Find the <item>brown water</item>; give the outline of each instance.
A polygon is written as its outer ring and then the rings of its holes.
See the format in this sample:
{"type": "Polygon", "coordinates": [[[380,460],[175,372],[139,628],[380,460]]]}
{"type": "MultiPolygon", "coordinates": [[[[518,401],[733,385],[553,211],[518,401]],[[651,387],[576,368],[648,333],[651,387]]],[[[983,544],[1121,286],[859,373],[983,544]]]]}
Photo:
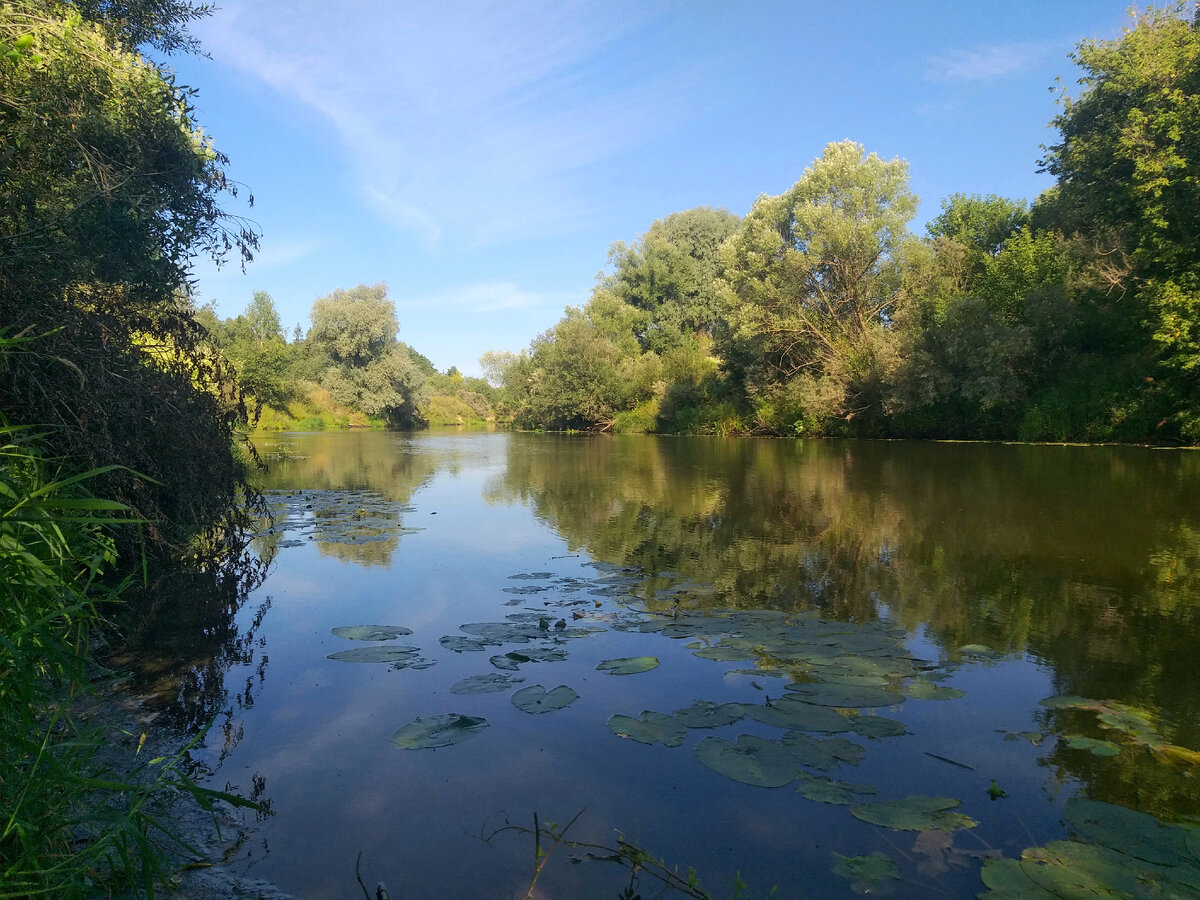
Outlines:
{"type": "MultiPolygon", "coordinates": [[[[217,787],[229,784],[268,802],[273,810],[232,865],[303,897],[356,897],[356,858],[366,883],[386,882],[393,897],[522,897],[535,869],[533,837],[496,828],[580,816],[567,837],[614,847],[617,833],[684,871],[693,866],[714,896],[729,896],[738,872],[756,897],[855,897],[852,879],[833,872],[836,856],[888,855],[897,867],[893,896],[972,896],[985,890],[979,867],[988,854],[1010,857],[1067,835],[1064,801],[1082,795],[1173,821],[1200,814],[1200,767],[1166,747],[1200,749],[1200,454],[1146,449],[441,433],[343,432],[259,437],[277,523],[256,545],[273,559],[267,580],[247,596],[160,597],[157,615],[134,635],[143,684],[166,688],[162,727],[194,728],[217,715],[199,757],[217,787]],[[827,770],[800,762],[792,782],[777,788],[744,783],[703,764],[695,751],[706,739],[751,734],[779,743],[786,729],[747,717],[712,729],[687,728],[677,747],[619,737],[613,714],[670,713],[700,700],[765,707],[791,685],[793,697],[835,712],[849,727],[871,713],[900,723],[905,733],[871,737],[848,728],[787,729],[859,746],[827,770]],[[977,825],[945,831],[896,830],[871,823],[862,806],[911,795],[951,797],[977,825]],[[451,713],[485,719],[489,726],[452,747],[401,750],[390,738],[406,722],[451,713]],[[569,685],[579,697],[567,707],[532,716],[509,701],[518,687],[569,685]],[[821,776],[871,789],[834,806],[797,792],[821,776]],[[392,662],[357,663],[327,658],[343,650],[402,645],[416,649],[392,662]],[[496,693],[451,692],[466,677],[503,672],[524,680],[496,693]],[[386,642],[339,638],[332,628],[398,625],[414,632],[386,642]],[[606,659],[646,656],[659,666],[622,677],[596,669],[606,659]],[[832,693],[849,687],[891,692],[880,706],[832,693]],[[1095,702],[1058,710],[1038,701],[1065,693],[1095,702]],[[479,623],[492,623],[493,644],[470,650],[479,623]]],[[[536,897],[614,899],[629,882],[629,872],[560,846],[539,878],[536,897]]]]}

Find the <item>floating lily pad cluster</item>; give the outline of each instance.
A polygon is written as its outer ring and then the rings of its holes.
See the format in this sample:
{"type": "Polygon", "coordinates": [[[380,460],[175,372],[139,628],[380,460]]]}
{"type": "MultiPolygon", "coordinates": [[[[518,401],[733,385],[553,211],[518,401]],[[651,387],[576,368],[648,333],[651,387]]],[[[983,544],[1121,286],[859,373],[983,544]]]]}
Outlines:
{"type": "Polygon", "coordinates": [[[442,647],[455,652],[482,652],[490,648],[502,648],[506,645],[516,645],[520,648],[492,655],[489,660],[492,666],[503,671],[517,671],[523,663],[551,662],[566,659],[565,643],[570,640],[586,637],[606,629],[596,624],[569,625],[565,619],[534,612],[511,613],[503,622],[468,623],[459,627],[462,634],[442,636],[439,641],[442,647]]]}
{"type": "Polygon", "coordinates": [[[337,661],[359,663],[389,663],[393,669],[424,669],[435,665],[435,661],[420,656],[420,647],[389,643],[401,636],[412,635],[412,630],[403,626],[381,625],[358,625],[354,626],[341,626],[330,629],[333,635],[347,640],[378,642],[371,646],[357,647],[332,653],[326,658],[337,661]]]}
{"type": "Polygon", "coordinates": [[[323,543],[351,545],[392,540],[401,535],[412,533],[423,529],[402,526],[402,515],[413,511],[413,507],[389,500],[374,491],[332,490],[304,490],[300,491],[265,491],[273,523],[267,533],[287,532],[289,536],[280,546],[298,546],[306,540],[317,540],[323,543]]]}
{"type": "MultiPolygon", "coordinates": [[[[1170,743],[1159,731],[1154,717],[1149,711],[1113,700],[1097,700],[1071,695],[1062,695],[1043,699],[1040,704],[1050,709],[1083,711],[1095,714],[1095,720],[1104,731],[1120,738],[1125,744],[1146,748],[1161,760],[1169,763],[1190,766],[1200,765],[1200,751],[1170,743]]],[[[1115,756],[1121,752],[1121,746],[1111,741],[1077,734],[1064,734],[1063,738],[1069,748],[1083,750],[1098,756],[1115,756]]]]}
{"type": "Polygon", "coordinates": [[[980,876],[990,891],[979,896],[991,898],[1019,898],[1134,897],[1188,898],[1200,896],[1200,825],[1165,823],[1147,814],[1084,798],[1068,799],[1064,811],[1069,827],[1081,840],[1052,841],[1045,846],[1026,849],[1020,859],[986,859],[980,876]]]}

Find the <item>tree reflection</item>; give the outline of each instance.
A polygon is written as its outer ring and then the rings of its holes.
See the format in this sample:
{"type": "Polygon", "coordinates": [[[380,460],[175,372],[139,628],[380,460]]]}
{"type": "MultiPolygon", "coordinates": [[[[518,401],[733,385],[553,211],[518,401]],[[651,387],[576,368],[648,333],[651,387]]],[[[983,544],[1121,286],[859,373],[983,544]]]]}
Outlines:
{"type": "MultiPolygon", "coordinates": [[[[1194,651],[1200,634],[1200,456],[1138,449],[935,444],[515,436],[511,441],[507,473],[488,487],[490,500],[526,502],[572,546],[606,562],[712,585],[713,606],[819,610],[824,615],[863,622],[884,615],[914,633],[923,630],[948,656],[965,644],[984,644],[1006,654],[1026,654],[1052,669],[1059,692],[1119,700],[1153,711],[1171,742],[1200,747],[1200,680],[1194,651]]],[[[1053,764],[1089,781],[1105,798],[1150,811],[1193,809],[1191,779],[1143,752],[1122,753],[1120,770],[1094,782],[1089,755],[1066,749],[1053,754],[1053,764]]]]}

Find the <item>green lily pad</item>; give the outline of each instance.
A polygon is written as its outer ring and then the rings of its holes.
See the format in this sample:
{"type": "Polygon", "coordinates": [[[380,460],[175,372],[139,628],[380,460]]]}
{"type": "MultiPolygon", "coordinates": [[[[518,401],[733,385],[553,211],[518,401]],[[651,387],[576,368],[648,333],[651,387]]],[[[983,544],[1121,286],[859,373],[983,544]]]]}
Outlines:
{"type": "Polygon", "coordinates": [[[642,673],[658,667],[661,663],[657,657],[638,657],[618,658],[602,661],[596,668],[601,671],[606,671],[614,675],[625,675],[642,673]]]}
{"type": "Polygon", "coordinates": [[[823,771],[829,771],[843,763],[858,766],[866,750],[859,745],[842,738],[818,739],[798,731],[790,731],[782,737],[782,744],[791,753],[798,764],[823,771]]]}
{"type": "MultiPolygon", "coordinates": [[[[1040,887],[1025,873],[1019,860],[989,858],[984,860],[980,875],[983,883],[997,895],[998,900],[1062,900],[1057,895],[1040,887]]],[[[990,896],[984,893],[982,897],[990,896]]]]}
{"type": "Polygon", "coordinates": [[[867,785],[860,785],[838,781],[823,777],[815,777],[800,773],[800,786],[795,790],[807,799],[828,804],[848,806],[859,801],[859,795],[878,793],[877,788],[867,785]]]}
{"type": "Polygon", "coordinates": [[[698,657],[716,661],[733,661],[750,660],[755,658],[755,654],[747,649],[722,646],[718,646],[695,650],[694,655],[698,657]]]}
{"type": "Polygon", "coordinates": [[[492,656],[488,659],[492,665],[499,669],[509,671],[517,671],[521,663],[563,661],[566,657],[566,653],[559,648],[540,648],[532,647],[517,651],[511,651],[505,654],[492,656]]]}
{"type": "Polygon", "coordinates": [[[873,687],[853,685],[838,685],[815,682],[811,683],[789,685],[788,690],[798,695],[798,699],[824,706],[842,708],[856,708],[898,705],[903,703],[905,698],[899,694],[873,687]]]}
{"type": "Polygon", "coordinates": [[[742,718],[744,714],[743,704],[735,703],[716,704],[710,701],[695,701],[690,707],[675,710],[674,716],[677,721],[688,728],[713,728],[732,723],[742,718]]]}
{"type": "Polygon", "coordinates": [[[348,662],[363,663],[396,662],[413,659],[419,652],[419,648],[406,646],[369,646],[340,651],[327,655],[328,659],[348,662]]]}
{"type": "Polygon", "coordinates": [[[946,700],[955,699],[965,696],[965,692],[959,689],[936,684],[926,681],[913,681],[906,690],[906,695],[913,699],[932,700],[946,700]]]}
{"type": "Polygon", "coordinates": [[[970,828],[979,823],[965,815],[948,811],[960,805],[960,801],[952,798],[909,795],[905,799],[862,804],[850,808],[851,814],[865,822],[898,830],[921,831],[927,830],[952,831],[958,828],[970,828]]]}
{"type": "MultiPolygon", "coordinates": [[[[459,635],[447,635],[439,638],[439,643],[444,647],[455,652],[474,652],[483,651],[489,644],[475,639],[459,635]]],[[[496,646],[496,644],[490,644],[491,646],[496,646]]]]}
{"type": "Polygon", "coordinates": [[[897,720],[885,717],[872,715],[857,715],[851,717],[849,721],[851,731],[865,737],[872,738],[880,738],[893,737],[907,734],[907,730],[904,724],[897,720]]]}
{"type": "Polygon", "coordinates": [[[1188,847],[1188,833],[1183,827],[1166,824],[1150,815],[1103,802],[1082,798],[1072,798],[1066,802],[1064,811],[1067,821],[1076,832],[1089,840],[1145,861],[1162,865],[1197,864],[1188,847]]]}
{"type": "Polygon", "coordinates": [[[451,693],[460,694],[475,694],[506,691],[514,685],[522,682],[526,679],[505,673],[489,673],[469,677],[456,682],[450,689],[451,693]]]}
{"type": "Polygon", "coordinates": [[[617,736],[648,744],[661,744],[667,747],[678,747],[685,739],[688,729],[673,717],[665,714],[651,711],[643,711],[640,719],[618,714],[610,717],[608,721],[609,727],[617,736]]]}
{"type": "Polygon", "coordinates": [[[1068,734],[1063,736],[1067,741],[1067,746],[1072,749],[1079,749],[1086,750],[1097,756],[1114,756],[1119,754],[1121,747],[1109,741],[1091,738],[1082,735],[1068,734]]]}
{"type": "Polygon", "coordinates": [[[532,685],[514,693],[511,699],[514,706],[526,713],[538,714],[564,708],[574,702],[579,696],[573,689],[565,685],[560,685],[549,690],[540,685],[532,685]]]}
{"type": "Polygon", "coordinates": [[[735,744],[714,736],[705,737],[696,748],[696,756],[702,764],[724,776],[746,784],[763,787],[781,787],[793,781],[798,775],[796,758],[780,744],[752,735],[744,734],[738,736],[735,744]]]}
{"type": "Polygon", "coordinates": [[[485,719],[457,714],[445,714],[428,718],[418,718],[397,730],[391,737],[392,742],[402,749],[428,749],[449,746],[460,742],[482,731],[489,724],[485,719]]]}
{"type": "Polygon", "coordinates": [[[412,629],[399,626],[361,626],[342,626],[331,629],[331,633],[335,636],[351,640],[374,641],[386,641],[393,640],[400,636],[413,634],[412,629]]]}
{"type": "Polygon", "coordinates": [[[835,860],[832,870],[834,874],[851,880],[851,889],[858,894],[887,894],[891,889],[890,882],[899,882],[899,872],[896,863],[886,854],[877,852],[868,856],[848,857],[833,853],[835,860]]]}
{"type": "Polygon", "coordinates": [[[748,704],[743,704],[743,711],[746,716],[767,725],[798,731],[814,731],[826,733],[837,733],[851,730],[850,720],[827,707],[785,697],[763,706],[748,704]]]}

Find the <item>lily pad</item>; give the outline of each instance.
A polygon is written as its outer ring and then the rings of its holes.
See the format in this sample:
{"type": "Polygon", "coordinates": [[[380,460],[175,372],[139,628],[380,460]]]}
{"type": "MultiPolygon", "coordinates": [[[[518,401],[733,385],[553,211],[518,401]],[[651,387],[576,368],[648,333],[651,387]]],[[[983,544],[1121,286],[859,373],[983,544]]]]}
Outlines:
{"type": "Polygon", "coordinates": [[[958,828],[970,828],[979,823],[965,815],[948,811],[960,805],[960,800],[952,798],[909,795],[905,799],[862,804],[851,808],[851,814],[863,821],[880,826],[898,830],[921,831],[931,829],[941,831],[952,831],[958,828]]]}
{"type": "Polygon", "coordinates": [[[959,689],[936,684],[926,681],[913,681],[906,690],[907,696],[914,699],[931,700],[946,700],[955,699],[965,696],[965,692],[959,689]]]}
{"type": "Polygon", "coordinates": [[[331,633],[335,636],[351,640],[374,641],[388,641],[393,640],[400,636],[413,634],[412,629],[399,626],[373,626],[362,625],[358,626],[342,626],[331,629],[331,633]]]}
{"type": "Polygon", "coordinates": [[[788,691],[800,695],[796,698],[824,706],[842,708],[856,708],[898,705],[903,703],[905,698],[899,694],[873,687],[854,685],[838,685],[816,682],[790,685],[788,691]]]}
{"type": "Polygon", "coordinates": [[[750,660],[755,658],[755,654],[747,649],[722,646],[718,646],[695,650],[694,656],[716,661],[735,661],[750,660]]]}
{"type": "Polygon", "coordinates": [[[1086,750],[1097,756],[1114,756],[1120,754],[1120,747],[1110,741],[1091,738],[1082,735],[1068,734],[1063,736],[1067,741],[1067,746],[1072,749],[1079,749],[1086,750]]]}
{"type": "Polygon", "coordinates": [[[391,737],[392,742],[402,749],[428,749],[449,746],[460,742],[480,732],[490,724],[485,719],[457,714],[445,714],[428,718],[418,718],[397,730],[391,737]]]}
{"type": "Polygon", "coordinates": [[[532,714],[538,714],[564,708],[574,702],[579,696],[573,689],[563,684],[549,690],[540,685],[532,685],[515,692],[511,698],[513,705],[524,712],[532,714]]]}
{"type": "Polygon", "coordinates": [[[360,663],[397,662],[414,658],[419,652],[420,648],[405,646],[377,646],[355,648],[329,654],[327,658],[333,660],[360,663]]]}
{"type": "Polygon", "coordinates": [[[1188,847],[1188,832],[1185,828],[1166,824],[1150,815],[1103,802],[1082,798],[1072,798],[1066,802],[1064,811],[1067,821],[1076,832],[1087,839],[1148,862],[1164,865],[1197,864],[1188,847]]]}
{"type": "Polygon", "coordinates": [[[843,763],[858,766],[866,750],[859,745],[842,738],[818,739],[797,731],[790,731],[782,737],[782,744],[791,753],[798,764],[824,771],[829,771],[843,763]]]}
{"type": "Polygon", "coordinates": [[[833,853],[835,861],[832,867],[832,873],[851,880],[851,889],[858,894],[887,894],[891,888],[889,882],[899,882],[899,872],[895,861],[885,854],[877,852],[868,856],[848,857],[833,853]]]}
{"type": "Polygon", "coordinates": [[[738,736],[735,744],[714,736],[705,737],[696,748],[696,756],[702,764],[724,776],[746,784],[763,787],[781,787],[793,781],[798,775],[796,758],[780,744],[752,735],[744,734],[738,736]]]}
{"type": "Polygon", "coordinates": [[[710,701],[695,701],[690,707],[675,710],[674,716],[677,721],[688,728],[713,728],[732,723],[742,718],[744,714],[743,704],[733,703],[717,704],[710,701]]]}
{"type": "Polygon", "coordinates": [[[642,673],[658,667],[661,663],[657,657],[638,657],[618,658],[602,661],[596,668],[601,671],[606,671],[614,675],[625,675],[642,673]]]}
{"type": "Polygon", "coordinates": [[[828,804],[848,806],[859,801],[859,795],[878,793],[877,788],[867,785],[860,785],[838,781],[823,777],[815,777],[800,773],[800,786],[795,790],[807,799],[828,804]]]}
{"type": "MultiPolygon", "coordinates": [[[[439,638],[439,643],[444,647],[455,652],[474,652],[483,651],[488,644],[476,639],[458,635],[447,635],[439,638]]],[[[496,646],[494,643],[490,646],[496,646]]]]}
{"type": "Polygon", "coordinates": [[[617,736],[648,744],[657,743],[667,747],[675,747],[680,745],[686,737],[687,728],[674,717],[661,713],[650,711],[643,711],[640,719],[618,714],[610,717],[608,721],[609,727],[617,736]]]}
{"type": "Polygon", "coordinates": [[[907,730],[904,724],[897,720],[885,717],[872,715],[855,715],[849,720],[850,730],[862,736],[870,738],[882,738],[898,736],[907,734],[907,730]]]}
{"type": "Polygon", "coordinates": [[[557,648],[540,648],[535,647],[524,649],[520,651],[511,651],[502,655],[495,655],[489,658],[492,665],[499,669],[510,671],[517,671],[521,663],[563,661],[566,657],[565,652],[557,648]]]}
{"type": "Polygon", "coordinates": [[[798,731],[814,731],[826,733],[837,733],[851,730],[851,720],[826,707],[786,697],[763,706],[743,704],[743,711],[746,716],[767,725],[798,731]]]}
{"type": "Polygon", "coordinates": [[[460,694],[475,694],[506,691],[514,685],[522,682],[526,679],[505,673],[489,673],[469,677],[456,682],[450,689],[451,693],[460,694]]]}

